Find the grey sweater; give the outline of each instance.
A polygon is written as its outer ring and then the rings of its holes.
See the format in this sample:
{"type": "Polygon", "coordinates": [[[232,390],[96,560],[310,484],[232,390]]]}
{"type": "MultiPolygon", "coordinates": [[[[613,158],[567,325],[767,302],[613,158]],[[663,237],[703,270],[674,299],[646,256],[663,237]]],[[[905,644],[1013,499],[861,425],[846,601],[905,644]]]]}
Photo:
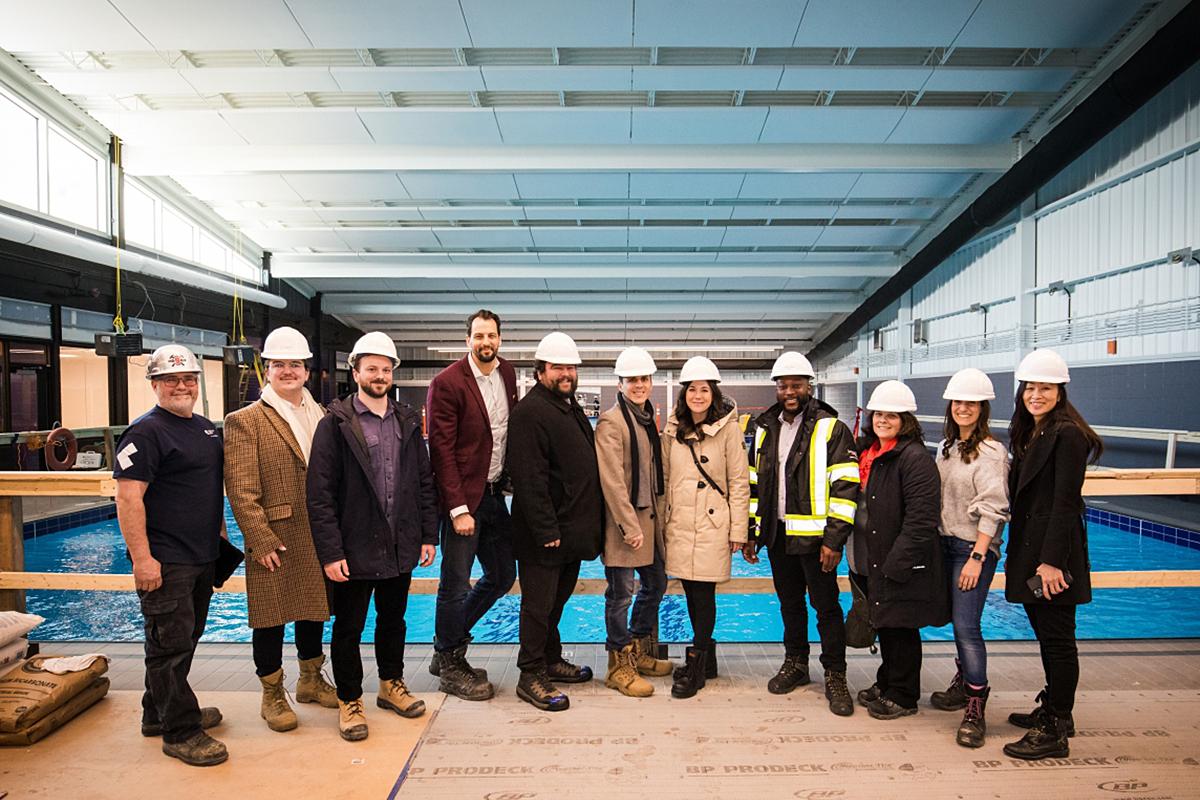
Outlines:
{"type": "Polygon", "coordinates": [[[996,440],[986,440],[980,444],[977,455],[969,464],[964,461],[953,446],[948,457],[942,456],[942,444],[938,448],[936,460],[940,475],[942,491],[941,534],[973,542],[977,540],[980,532],[993,535],[989,548],[999,553],[1004,526],[1009,518],[1009,503],[1007,493],[1009,462],[1006,450],[996,440]]]}

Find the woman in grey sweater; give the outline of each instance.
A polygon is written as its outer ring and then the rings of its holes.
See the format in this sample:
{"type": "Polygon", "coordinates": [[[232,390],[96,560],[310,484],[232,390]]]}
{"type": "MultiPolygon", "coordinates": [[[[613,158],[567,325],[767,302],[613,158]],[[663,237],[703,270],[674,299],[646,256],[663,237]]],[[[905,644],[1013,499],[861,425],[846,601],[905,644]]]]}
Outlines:
{"type": "Polygon", "coordinates": [[[948,401],[942,442],[937,457],[942,496],[940,533],[951,599],[953,627],[957,652],[957,673],[946,692],[933,692],[930,704],[941,710],[966,709],[956,735],[957,744],[978,749],[984,744],[986,727],[984,713],[989,692],[986,668],[986,650],[981,630],[981,615],[997,565],[1003,528],[1008,518],[1007,478],[1009,466],[1006,450],[989,434],[990,401],[996,396],[990,379],[978,369],[968,368],[957,372],[950,380],[943,396],[948,401]]]}

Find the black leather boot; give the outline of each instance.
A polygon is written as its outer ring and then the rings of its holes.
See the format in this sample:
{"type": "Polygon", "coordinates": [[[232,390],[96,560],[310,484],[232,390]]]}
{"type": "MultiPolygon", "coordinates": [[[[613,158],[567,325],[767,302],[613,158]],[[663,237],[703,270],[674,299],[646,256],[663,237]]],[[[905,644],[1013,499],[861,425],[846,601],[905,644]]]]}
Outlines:
{"type": "Polygon", "coordinates": [[[1037,721],[1021,740],[1007,744],[1003,747],[1003,751],[1008,757],[1029,760],[1037,760],[1047,758],[1064,758],[1069,756],[1069,744],[1066,731],[1066,721],[1056,717],[1051,709],[1048,709],[1037,715],[1037,721]]]}
{"type": "Polygon", "coordinates": [[[797,656],[786,656],[776,675],[768,681],[767,688],[770,693],[779,695],[789,693],[798,687],[810,683],[810,677],[807,662],[807,657],[797,656]]]}
{"type": "MultiPolygon", "coordinates": [[[[967,695],[964,688],[964,681],[960,667],[945,692],[937,691],[932,693],[930,697],[930,705],[939,710],[952,711],[962,709],[967,705],[967,695]]],[[[956,658],[956,667],[960,666],[956,658]]]]}
{"type": "Polygon", "coordinates": [[[986,686],[981,689],[975,689],[970,686],[964,685],[964,690],[966,698],[966,709],[962,720],[956,734],[956,742],[963,747],[977,748],[984,746],[986,730],[985,710],[990,688],[986,686]]]}
{"type": "Polygon", "coordinates": [[[671,691],[672,696],[679,699],[684,699],[692,697],[706,685],[706,673],[707,651],[698,649],[694,647],[688,647],[686,651],[686,660],[684,666],[676,671],[671,691]]]}
{"type": "MultiPolygon", "coordinates": [[[[1035,726],[1040,715],[1048,711],[1048,688],[1044,688],[1036,697],[1035,701],[1040,705],[1029,713],[1014,712],[1009,715],[1008,720],[1014,726],[1026,729],[1030,729],[1035,726]]],[[[1066,736],[1072,738],[1075,734],[1075,730],[1072,713],[1058,715],[1060,722],[1065,722],[1066,736]]]]}

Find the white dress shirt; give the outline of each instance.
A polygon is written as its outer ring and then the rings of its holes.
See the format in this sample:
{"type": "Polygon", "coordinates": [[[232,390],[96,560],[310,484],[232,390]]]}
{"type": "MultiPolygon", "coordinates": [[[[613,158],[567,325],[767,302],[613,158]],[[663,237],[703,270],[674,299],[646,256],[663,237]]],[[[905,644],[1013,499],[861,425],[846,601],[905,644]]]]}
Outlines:
{"type": "MultiPolygon", "coordinates": [[[[498,364],[493,368],[490,374],[484,374],[469,354],[467,361],[475,378],[487,409],[492,436],[492,446],[487,481],[491,483],[498,480],[503,470],[506,445],[509,410],[505,387],[498,364]]],[[[451,518],[469,512],[467,506],[463,505],[450,510],[451,518]]]]}

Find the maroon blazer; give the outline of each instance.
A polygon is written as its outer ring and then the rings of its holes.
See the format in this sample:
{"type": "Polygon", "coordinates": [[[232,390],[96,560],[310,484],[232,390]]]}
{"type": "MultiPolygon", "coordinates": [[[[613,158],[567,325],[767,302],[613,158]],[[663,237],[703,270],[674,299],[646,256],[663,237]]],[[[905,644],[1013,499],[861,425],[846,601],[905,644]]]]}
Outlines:
{"type": "MultiPolygon", "coordinates": [[[[468,361],[469,354],[442,371],[430,382],[426,407],[429,450],[439,497],[440,510],[445,514],[451,509],[465,505],[473,515],[482,499],[489,467],[492,444],[490,421],[484,400],[468,361]]],[[[506,360],[498,357],[498,369],[506,389],[510,413],[517,400],[515,368],[506,360]]]]}

